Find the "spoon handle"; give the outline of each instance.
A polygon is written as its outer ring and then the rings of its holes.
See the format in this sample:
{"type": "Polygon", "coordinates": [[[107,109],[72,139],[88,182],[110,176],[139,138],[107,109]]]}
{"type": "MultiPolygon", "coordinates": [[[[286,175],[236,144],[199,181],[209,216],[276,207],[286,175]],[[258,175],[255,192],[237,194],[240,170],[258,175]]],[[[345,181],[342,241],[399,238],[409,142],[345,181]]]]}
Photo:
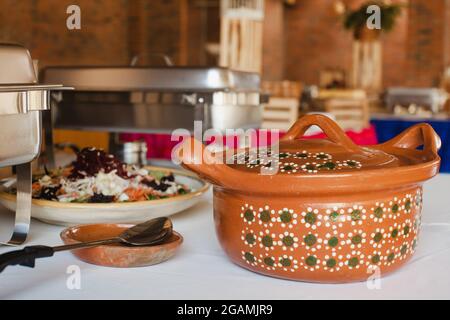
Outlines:
{"type": "Polygon", "coordinates": [[[111,238],[109,239],[99,240],[88,242],[83,242],[72,244],[53,247],[55,253],[56,252],[71,250],[75,250],[78,249],[94,247],[98,246],[103,245],[113,244],[122,242],[123,241],[119,238],[111,238]]]}
{"type": "Polygon", "coordinates": [[[54,251],[52,247],[42,246],[28,246],[21,250],[12,251],[4,254],[0,255],[0,274],[7,266],[14,265],[20,265],[32,268],[34,268],[35,264],[35,260],[38,258],[50,257],[54,255],[54,251]]]}
{"type": "Polygon", "coordinates": [[[82,243],[78,243],[70,245],[66,245],[54,247],[42,246],[28,246],[21,250],[12,251],[4,254],[0,255],[0,274],[7,266],[18,265],[34,268],[35,266],[35,260],[39,258],[51,257],[57,252],[67,250],[73,250],[77,249],[93,247],[107,244],[120,243],[122,239],[116,238],[95,241],[82,243]]]}

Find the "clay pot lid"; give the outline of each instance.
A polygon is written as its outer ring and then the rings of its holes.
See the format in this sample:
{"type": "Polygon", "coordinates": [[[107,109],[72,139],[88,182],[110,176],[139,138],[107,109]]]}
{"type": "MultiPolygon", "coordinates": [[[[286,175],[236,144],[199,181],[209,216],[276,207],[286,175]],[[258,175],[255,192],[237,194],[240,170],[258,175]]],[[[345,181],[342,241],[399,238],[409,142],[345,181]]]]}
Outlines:
{"type": "Polygon", "coordinates": [[[279,146],[270,151],[279,157],[261,157],[262,150],[238,150],[233,152],[213,153],[195,139],[187,139],[177,151],[184,167],[195,172],[202,178],[210,182],[217,188],[249,193],[287,195],[287,194],[306,195],[331,194],[385,190],[420,183],[429,179],[438,173],[440,162],[438,151],[441,144],[440,139],[431,126],[424,123],[413,126],[394,138],[382,144],[370,146],[358,146],[353,143],[334,121],[323,115],[308,115],[299,119],[280,141],[279,146]],[[300,139],[311,125],[319,125],[328,139],[304,140],[300,139]],[[200,152],[195,152],[196,143],[200,145],[200,152]],[[271,167],[266,165],[272,160],[271,167]]]}
{"type": "Polygon", "coordinates": [[[416,150],[412,148],[404,149],[394,145],[360,146],[355,145],[333,120],[321,115],[310,115],[302,118],[281,138],[279,144],[267,148],[251,149],[239,151],[230,158],[228,158],[227,165],[232,168],[242,171],[267,174],[303,175],[332,174],[345,174],[367,170],[393,168],[422,163],[426,161],[421,150],[416,150]],[[329,139],[299,139],[311,125],[318,125],[329,139]]]}
{"type": "Polygon", "coordinates": [[[268,171],[278,169],[278,174],[292,174],[343,173],[351,171],[357,171],[378,168],[396,167],[407,163],[406,159],[400,159],[398,156],[389,154],[380,150],[365,148],[361,148],[356,152],[352,152],[330,141],[329,140],[307,140],[281,141],[277,152],[273,152],[272,148],[254,149],[240,152],[233,156],[233,162],[229,166],[235,169],[253,172],[260,172],[262,168],[268,171]]]}

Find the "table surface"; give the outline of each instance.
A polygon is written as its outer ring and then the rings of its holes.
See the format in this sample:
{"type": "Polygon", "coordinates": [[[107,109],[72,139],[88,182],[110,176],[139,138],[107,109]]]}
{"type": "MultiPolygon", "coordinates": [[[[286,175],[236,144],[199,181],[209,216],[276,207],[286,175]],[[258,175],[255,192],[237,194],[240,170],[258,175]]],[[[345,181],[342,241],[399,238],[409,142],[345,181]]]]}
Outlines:
{"type": "MultiPolygon", "coordinates": [[[[175,229],[184,235],[185,241],[181,249],[174,258],[162,264],[144,268],[126,269],[105,268],[87,264],[78,260],[69,252],[57,253],[55,257],[39,260],[35,269],[20,267],[8,267],[0,276],[0,299],[7,299],[437,299],[450,299],[450,198],[448,194],[450,183],[450,175],[439,175],[425,185],[424,200],[423,223],[421,237],[416,254],[408,264],[395,273],[381,279],[378,288],[369,288],[366,282],[349,284],[314,284],[275,279],[259,275],[238,267],[229,261],[220,247],[215,235],[212,213],[212,193],[208,193],[202,202],[190,209],[173,217],[175,229]],[[80,268],[81,289],[69,290],[67,284],[69,279],[68,267],[76,265],[80,268]]],[[[47,225],[34,220],[28,244],[60,245],[59,233],[63,227],[47,225]]],[[[2,208],[0,212],[0,234],[5,235],[11,225],[12,215],[2,208]]],[[[0,247],[0,254],[12,249],[0,247]]]]}

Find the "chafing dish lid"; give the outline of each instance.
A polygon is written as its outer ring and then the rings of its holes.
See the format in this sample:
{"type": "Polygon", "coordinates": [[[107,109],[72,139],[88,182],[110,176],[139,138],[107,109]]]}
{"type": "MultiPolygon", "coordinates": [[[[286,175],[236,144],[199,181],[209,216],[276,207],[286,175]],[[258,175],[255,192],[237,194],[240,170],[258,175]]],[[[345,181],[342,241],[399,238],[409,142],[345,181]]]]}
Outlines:
{"type": "Polygon", "coordinates": [[[256,73],[236,71],[224,68],[214,67],[210,68],[196,67],[48,67],[43,72],[43,79],[44,83],[62,83],[71,86],[80,91],[180,91],[187,92],[192,91],[197,92],[220,91],[259,91],[260,87],[260,76],[256,73]]]}
{"type": "Polygon", "coordinates": [[[49,109],[49,91],[57,89],[57,90],[70,89],[66,88],[61,85],[43,85],[37,84],[37,80],[32,60],[30,55],[27,49],[19,45],[11,44],[0,44],[0,115],[4,115],[24,113],[31,111],[45,110],[49,109]]]}
{"type": "Polygon", "coordinates": [[[24,48],[20,46],[11,44],[0,44],[0,84],[32,84],[37,82],[32,60],[28,51],[24,48]]]}

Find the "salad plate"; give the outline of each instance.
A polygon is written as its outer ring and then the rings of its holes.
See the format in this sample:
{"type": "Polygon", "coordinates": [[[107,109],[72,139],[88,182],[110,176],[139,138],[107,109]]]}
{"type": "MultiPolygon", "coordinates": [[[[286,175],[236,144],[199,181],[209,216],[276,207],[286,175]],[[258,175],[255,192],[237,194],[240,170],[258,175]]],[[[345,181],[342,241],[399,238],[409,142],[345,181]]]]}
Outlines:
{"type": "MultiPolygon", "coordinates": [[[[81,224],[112,223],[139,223],[159,216],[169,216],[189,208],[196,204],[208,189],[209,185],[194,174],[181,170],[149,166],[134,168],[118,162],[103,152],[102,157],[108,160],[98,168],[94,167],[102,162],[97,158],[98,150],[91,149],[82,154],[78,155],[78,159],[71,166],[34,176],[32,208],[32,217],[50,224],[69,226],[81,224]]],[[[10,178],[0,193],[0,204],[11,210],[15,210],[16,204],[16,198],[14,184],[14,178],[10,178]]]]}

